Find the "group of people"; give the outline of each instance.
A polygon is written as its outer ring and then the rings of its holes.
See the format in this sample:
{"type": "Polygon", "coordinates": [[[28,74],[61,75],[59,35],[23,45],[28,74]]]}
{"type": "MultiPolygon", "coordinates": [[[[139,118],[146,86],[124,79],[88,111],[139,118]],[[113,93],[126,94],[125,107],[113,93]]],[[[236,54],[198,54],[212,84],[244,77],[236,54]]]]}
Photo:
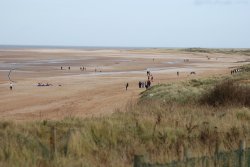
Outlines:
{"type": "Polygon", "coordinates": [[[140,89],[141,88],[145,88],[147,89],[151,86],[151,82],[152,83],[154,78],[153,77],[153,76],[150,71],[147,71],[147,81],[143,82],[145,81],[139,81],[138,85],[140,89]]]}
{"type": "Polygon", "coordinates": [[[86,71],[87,70],[86,67],[80,67],[81,72],[82,71],[86,71]]]}
{"type": "MultiPolygon", "coordinates": [[[[61,70],[64,70],[62,66],[61,65],[61,70]]],[[[68,69],[69,70],[72,68],[69,66],[68,69]]]]}
{"type": "Polygon", "coordinates": [[[54,86],[52,84],[46,83],[47,84],[42,83],[38,83],[37,86],[54,86]]]}
{"type": "Polygon", "coordinates": [[[143,81],[139,81],[138,85],[140,89],[141,88],[146,88],[146,89],[150,87],[151,86],[151,82],[152,81],[148,80],[144,82],[143,81]]]}
{"type": "MultiPolygon", "coordinates": [[[[147,81],[139,81],[138,86],[140,88],[144,88],[148,89],[151,85],[153,81],[154,77],[153,79],[153,76],[150,71],[147,71],[147,81]]],[[[128,89],[129,83],[126,83],[125,86],[127,92],[128,89]]]]}
{"type": "Polygon", "coordinates": [[[237,69],[239,68],[231,70],[231,75],[235,74],[241,71],[241,69],[237,69]]]}
{"type": "Polygon", "coordinates": [[[102,70],[97,70],[95,67],[95,72],[102,72],[102,70]]]}
{"type": "MultiPolygon", "coordinates": [[[[80,67],[81,72],[82,71],[86,71],[87,70],[86,67],[80,67]]],[[[68,70],[72,69],[70,68],[72,67],[68,66],[68,70]]],[[[61,65],[61,70],[63,70],[64,69],[61,65]]]]}
{"type": "MultiPolygon", "coordinates": [[[[81,68],[80,66],[80,71],[87,71],[87,68],[83,66],[81,68]]],[[[102,72],[102,71],[96,68],[95,68],[94,72],[102,72]]],[[[72,67],[68,66],[68,70],[71,70],[71,68],[72,67]]],[[[63,70],[65,69],[61,66],[61,68],[59,69],[63,70]]]]}

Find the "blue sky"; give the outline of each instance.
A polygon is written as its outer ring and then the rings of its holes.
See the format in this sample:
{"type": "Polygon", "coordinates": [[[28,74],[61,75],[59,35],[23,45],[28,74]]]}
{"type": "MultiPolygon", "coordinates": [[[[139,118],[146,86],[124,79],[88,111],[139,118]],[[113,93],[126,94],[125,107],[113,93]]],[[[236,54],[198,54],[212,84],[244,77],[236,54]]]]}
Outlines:
{"type": "Polygon", "coordinates": [[[228,48],[250,48],[250,0],[0,0],[0,44],[5,45],[52,45],[75,46],[113,46],[136,47],[205,47],[228,48]]]}

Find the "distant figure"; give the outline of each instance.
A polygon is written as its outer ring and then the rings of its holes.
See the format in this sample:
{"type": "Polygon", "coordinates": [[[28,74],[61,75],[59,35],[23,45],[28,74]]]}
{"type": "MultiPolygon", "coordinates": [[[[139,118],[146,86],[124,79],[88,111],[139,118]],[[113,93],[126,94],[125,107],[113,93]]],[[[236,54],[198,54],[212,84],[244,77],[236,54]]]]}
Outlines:
{"type": "Polygon", "coordinates": [[[151,85],[151,81],[149,79],[147,82],[147,87],[149,88],[151,85]]]}
{"type": "Polygon", "coordinates": [[[139,88],[141,88],[141,84],[142,84],[140,80],[138,84],[139,88]]]}
{"type": "Polygon", "coordinates": [[[80,67],[81,72],[82,71],[82,67],[80,67]]]}
{"type": "Polygon", "coordinates": [[[126,87],[126,91],[127,91],[129,84],[127,82],[126,87]]]}
{"type": "Polygon", "coordinates": [[[191,74],[197,74],[193,71],[189,74],[193,75],[191,74]]]}
{"type": "Polygon", "coordinates": [[[62,65],[61,67],[61,71],[63,69],[62,65]]]}
{"type": "Polygon", "coordinates": [[[177,76],[179,76],[179,71],[177,71],[177,76]]]}
{"type": "Polygon", "coordinates": [[[141,88],[144,88],[144,84],[145,86],[144,82],[141,82],[141,88]]]}
{"type": "Polygon", "coordinates": [[[150,74],[150,71],[147,71],[147,76],[151,75],[150,74]]]}
{"type": "Polygon", "coordinates": [[[70,66],[68,68],[70,71],[70,66]]]}
{"type": "Polygon", "coordinates": [[[14,89],[13,88],[13,84],[11,82],[10,84],[10,90],[14,89]]]}

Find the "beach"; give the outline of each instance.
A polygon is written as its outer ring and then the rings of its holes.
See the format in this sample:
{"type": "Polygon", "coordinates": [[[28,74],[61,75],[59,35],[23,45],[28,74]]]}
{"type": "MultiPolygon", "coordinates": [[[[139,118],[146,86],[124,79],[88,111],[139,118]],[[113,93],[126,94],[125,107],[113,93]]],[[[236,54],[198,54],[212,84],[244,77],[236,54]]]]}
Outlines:
{"type": "Polygon", "coordinates": [[[66,49],[38,48],[40,49],[28,48],[22,49],[2,48],[0,52],[0,118],[3,120],[28,121],[39,120],[59,120],[68,117],[84,117],[101,116],[121,110],[138,99],[141,92],[147,89],[138,87],[138,81],[147,81],[147,71],[150,71],[154,78],[152,84],[153,85],[176,82],[204,77],[213,76],[230,75],[231,70],[249,62],[249,56],[242,54],[229,54],[221,52],[215,53],[189,52],[178,49],[77,49],[66,49]],[[9,89],[10,82],[8,76],[11,69],[10,79],[13,81],[13,90],[9,89]],[[38,86],[38,83],[47,84],[50,86],[38,86]],[[126,83],[129,84],[127,92],[125,88],[126,83]],[[80,70],[83,66],[87,70],[80,70]],[[196,72],[192,76],[190,72],[196,72]],[[179,71],[179,76],[176,75],[179,71]]]}

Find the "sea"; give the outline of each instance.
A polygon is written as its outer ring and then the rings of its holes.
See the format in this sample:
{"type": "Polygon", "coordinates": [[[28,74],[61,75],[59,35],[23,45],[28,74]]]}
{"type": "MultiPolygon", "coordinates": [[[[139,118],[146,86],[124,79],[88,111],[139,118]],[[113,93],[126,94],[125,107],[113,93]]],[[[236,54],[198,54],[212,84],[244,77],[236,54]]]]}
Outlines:
{"type": "Polygon", "coordinates": [[[139,49],[137,50],[146,49],[180,49],[182,48],[168,47],[133,47],[115,46],[69,46],[45,45],[0,45],[0,49],[74,49],[95,50],[112,49],[132,49],[134,50],[139,49]]]}

